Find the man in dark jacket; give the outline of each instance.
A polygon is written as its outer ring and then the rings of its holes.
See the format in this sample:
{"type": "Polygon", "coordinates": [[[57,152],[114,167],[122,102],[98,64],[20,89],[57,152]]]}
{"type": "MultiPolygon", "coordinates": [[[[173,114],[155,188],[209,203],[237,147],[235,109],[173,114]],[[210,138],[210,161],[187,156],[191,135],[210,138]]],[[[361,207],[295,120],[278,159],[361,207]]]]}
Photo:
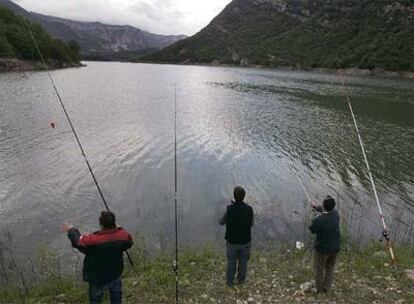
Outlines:
{"type": "Polygon", "coordinates": [[[235,274],[236,274],[236,267],[238,263],[237,278],[237,283],[241,284],[245,283],[247,271],[247,263],[250,257],[251,227],[253,226],[254,220],[253,210],[251,206],[243,202],[245,197],[245,190],[239,186],[234,189],[234,196],[235,202],[228,206],[226,212],[220,221],[220,225],[226,225],[226,231],[225,238],[227,242],[227,261],[226,282],[228,286],[232,286],[235,274]]]}
{"type": "Polygon", "coordinates": [[[116,226],[114,213],[107,211],[103,211],[99,219],[101,230],[89,235],[81,235],[78,229],[66,224],[62,226],[62,230],[67,233],[73,247],[85,254],[83,269],[83,280],[89,283],[89,299],[91,304],[97,304],[102,302],[103,295],[105,290],[109,290],[110,294],[111,304],[120,304],[122,301],[122,286],[121,275],[123,271],[123,252],[130,248],[133,244],[131,235],[121,228],[116,226]]]}
{"type": "Polygon", "coordinates": [[[334,269],[337,256],[340,250],[340,220],[338,212],[335,209],[335,200],[329,196],[323,201],[323,207],[314,205],[313,206],[316,210],[323,213],[315,219],[314,219],[310,228],[311,233],[316,234],[316,239],[314,247],[315,251],[315,284],[318,293],[325,293],[329,291],[333,283],[334,269]]]}

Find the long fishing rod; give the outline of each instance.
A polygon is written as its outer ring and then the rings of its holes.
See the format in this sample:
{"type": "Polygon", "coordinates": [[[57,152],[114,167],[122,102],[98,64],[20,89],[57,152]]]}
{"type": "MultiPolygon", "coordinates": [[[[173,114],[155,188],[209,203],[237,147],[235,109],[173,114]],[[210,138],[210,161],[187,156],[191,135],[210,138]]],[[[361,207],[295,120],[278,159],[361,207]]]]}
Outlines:
{"type": "MultiPolygon", "coordinates": [[[[232,168],[231,173],[233,180],[233,185],[234,187],[238,186],[237,181],[238,181],[237,177],[237,173],[236,173],[238,165],[237,162],[238,152],[236,148],[236,144],[237,136],[235,130],[234,132],[230,132],[231,136],[232,152],[234,155],[232,159],[232,168]]],[[[233,124],[233,126],[236,126],[237,122],[237,116],[236,111],[233,111],[232,114],[233,114],[232,117],[233,121],[231,121],[233,124]]]]}
{"type": "Polygon", "coordinates": [[[343,81],[343,85],[347,101],[351,115],[353,119],[354,124],[359,141],[363,156],[366,166],[371,184],[374,194],[383,227],[383,235],[387,242],[387,246],[388,246],[391,257],[393,263],[395,263],[395,255],[390,241],[388,228],[387,227],[379,198],[377,192],[375,184],[371,170],[366,153],[365,147],[362,139],[354,112],[352,106],[350,99],[349,94],[345,81],[343,81]]]}
{"type": "MultiPolygon", "coordinates": [[[[24,19],[29,35],[32,41],[44,67],[51,82],[57,97],[74,136],[83,156],[89,171],[92,177],[100,196],[105,207],[107,211],[110,211],[109,206],[105,198],[89,162],[85,152],[72,122],[64,104],[60,94],[57,88],[53,78],[51,75],[49,68],[44,58],[37,42],[34,36],[29,24],[26,19],[24,19]]],[[[131,257],[128,251],[126,251],[127,258],[132,266],[134,265],[131,257]]]]}
{"type": "Polygon", "coordinates": [[[323,212],[323,208],[321,206],[315,205],[310,196],[301,178],[298,174],[295,174],[306,196],[310,206],[312,208],[316,211],[319,212],[323,212]]]}
{"type": "Polygon", "coordinates": [[[175,303],[178,304],[179,300],[179,270],[178,239],[178,199],[177,166],[177,88],[175,83],[174,113],[174,187],[175,191],[174,198],[175,225],[175,259],[174,263],[175,281],[175,303]]]}
{"type": "Polygon", "coordinates": [[[308,192],[304,185],[303,181],[302,180],[298,174],[295,174],[299,182],[300,183],[303,190],[307,198],[308,202],[312,205],[312,201],[308,192]]]}

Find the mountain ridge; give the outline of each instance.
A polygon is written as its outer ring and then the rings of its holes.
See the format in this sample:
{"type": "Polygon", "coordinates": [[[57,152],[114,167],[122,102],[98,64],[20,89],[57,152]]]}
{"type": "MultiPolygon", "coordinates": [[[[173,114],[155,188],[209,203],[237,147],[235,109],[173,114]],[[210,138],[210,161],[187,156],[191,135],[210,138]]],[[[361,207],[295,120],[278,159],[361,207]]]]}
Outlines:
{"type": "Polygon", "coordinates": [[[414,71],[414,31],[410,31],[414,26],[414,1],[405,0],[397,1],[385,0],[381,1],[357,0],[234,0],[202,30],[193,36],[177,42],[156,53],[144,57],[143,61],[158,62],[245,65],[256,65],[276,67],[285,66],[309,69],[316,68],[342,69],[347,68],[398,70],[414,71]]]}
{"type": "Polygon", "coordinates": [[[0,72],[44,69],[46,67],[42,64],[43,58],[50,68],[55,68],[76,67],[81,66],[80,60],[79,47],[75,42],[67,43],[52,37],[39,25],[30,21],[26,17],[17,14],[5,7],[0,6],[0,72]],[[35,51],[37,46],[40,52],[35,51]],[[32,41],[36,41],[36,47],[32,41]]]}
{"type": "Polygon", "coordinates": [[[154,34],[134,27],[130,25],[111,25],[99,22],[91,22],[77,21],[58,17],[50,16],[28,11],[11,1],[7,0],[0,0],[0,5],[6,6],[13,11],[28,18],[33,22],[39,23],[52,36],[66,42],[75,41],[80,45],[83,59],[114,60],[125,60],[134,59],[142,55],[158,50],[186,37],[185,35],[166,35],[154,34]]]}

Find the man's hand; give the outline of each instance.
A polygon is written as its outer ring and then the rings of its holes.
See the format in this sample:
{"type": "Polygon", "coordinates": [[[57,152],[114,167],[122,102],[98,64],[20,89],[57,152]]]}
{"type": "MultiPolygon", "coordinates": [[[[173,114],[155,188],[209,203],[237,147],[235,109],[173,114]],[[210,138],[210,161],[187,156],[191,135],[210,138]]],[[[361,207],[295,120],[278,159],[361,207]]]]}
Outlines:
{"type": "Polygon", "coordinates": [[[315,210],[319,212],[323,212],[323,207],[319,205],[315,204],[317,203],[311,202],[311,207],[315,210]]]}
{"type": "Polygon", "coordinates": [[[221,225],[225,225],[227,222],[227,213],[223,213],[225,214],[221,217],[223,218],[220,218],[219,223],[221,225]]]}
{"type": "Polygon", "coordinates": [[[73,226],[72,225],[68,223],[65,223],[61,225],[60,228],[63,233],[67,233],[69,230],[73,228],[73,226]]]}

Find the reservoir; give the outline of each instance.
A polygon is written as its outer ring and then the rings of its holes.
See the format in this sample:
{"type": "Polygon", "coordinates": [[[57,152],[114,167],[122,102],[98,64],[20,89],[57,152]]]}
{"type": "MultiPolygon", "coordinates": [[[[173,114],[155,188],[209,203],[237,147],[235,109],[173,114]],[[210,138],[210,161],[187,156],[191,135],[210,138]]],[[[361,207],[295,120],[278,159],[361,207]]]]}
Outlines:
{"type": "MultiPolygon", "coordinates": [[[[409,80],[342,76],[321,73],[244,68],[86,62],[88,67],[51,72],[98,180],[112,210],[117,214],[117,223],[139,236],[152,248],[164,250],[172,247],[174,239],[174,110],[175,90],[177,101],[177,141],[179,246],[198,246],[209,243],[224,244],[224,230],[217,221],[231,201],[234,185],[241,185],[248,191],[246,200],[254,209],[256,218],[253,234],[255,246],[282,246],[309,239],[307,228],[313,216],[297,176],[301,177],[312,199],[320,203],[327,194],[335,198],[344,224],[350,237],[361,244],[381,237],[382,226],[353,123],[347,104],[342,81],[346,81],[387,223],[396,242],[413,244],[414,237],[414,82],[409,80]]],[[[67,220],[87,233],[99,229],[97,218],[104,207],[45,71],[0,74],[0,227],[2,236],[11,235],[13,250],[21,255],[28,254],[43,244],[53,247],[61,256],[73,254],[68,241],[59,231],[59,225],[67,220]]]]}

